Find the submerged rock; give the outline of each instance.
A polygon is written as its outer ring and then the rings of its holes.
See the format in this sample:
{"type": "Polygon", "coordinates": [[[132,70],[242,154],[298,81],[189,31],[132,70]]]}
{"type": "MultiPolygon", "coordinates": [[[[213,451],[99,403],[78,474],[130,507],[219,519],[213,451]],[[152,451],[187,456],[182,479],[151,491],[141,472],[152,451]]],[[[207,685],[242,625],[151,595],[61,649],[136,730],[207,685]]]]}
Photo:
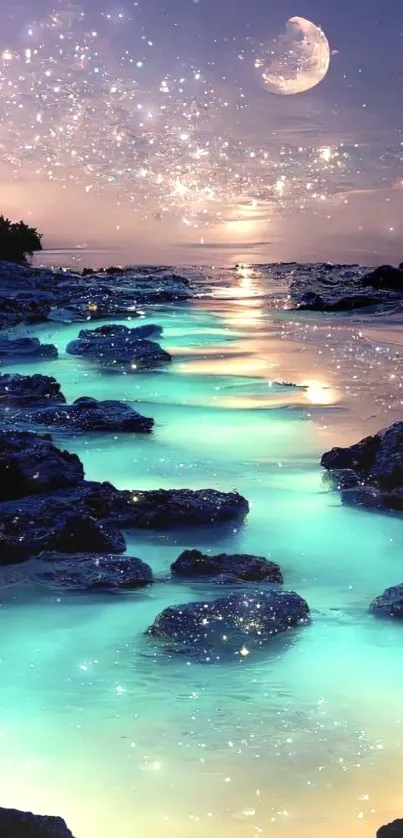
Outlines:
{"type": "Polygon", "coordinates": [[[9,414],[7,421],[58,428],[70,432],[93,431],[126,432],[151,433],[154,423],[154,419],[143,416],[134,410],[126,403],[112,400],[100,401],[87,397],[78,398],[72,405],[54,405],[38,409],[9,414]]]}
{"type": "Polygon", "coordinates": [[[57,449],[48,438],[27,432],[0,431],[0,500],[6,500],[20,498],[27,495],[42,493],[76,485],[84,479],[84,473],[83,466],[77,455],[57,449]]]}
{"type": "Polygon", "coordinates": [[[54,359],[58,358],[58,349],[52,344],[41,344],[37,338],[24,338],[12,339],[4,337],[0,339],[0,359],[7,359],[8,363],[14,359],[19,360],[23,359],[28,361],[46,358],[54,359]]]}
{"type": "Polygon", "coordinates": [[[111,555],[92,553],[76,553],[72,556],[65,553],[42,553],[39,558],[45,567],[35,571],[34,577],[40,580],[50,582],[58,586],[79,590],[126,590],[144,587],[154,582],[151,568],[138,558],[129,556],[119,557],[111,555]]]}
{"type": "Polygon", "coordinates": [[[29,812],[24,812],[17,810],[0,808],[0,832],[1,838],[74,838],[62,817],[36,815],[29,812]]]}
{"type": "Polygon", "coordinates": [[[212,555],[204,554],[197,550],[185,550],[171,566],[171,570],[174,575],[200,580],[216,578],[220,581],[239,581],[254,582],[283,583],[283,577],[279,565],[264,558],[245,554],[225,554],[212,555]]]}
{"type": "Polygon", "coordinates": [[[286,591],[266,591],[226,596],[216,600],[195,602],[172,606],[166,609],[157,617],[147,633],[156,638],[169,642],[171,648],[178,650],[228,653],[242,656],[248,654],[251,647],[265,646],[276,635],[289,630],[294,627],[306,624],[310,621],[310,611],[307,603],[297,593],[286,591]]]}
{"type": "Polygon", "coordinates": [[[389,588],[388,588],[371,603],[370,609],[375,615],[394,618],[399,620],[403,620],[403,583],[389,588]]]}
{"type": "Polygon", "coordinates": [[[386,825],[381,827],[377,832],[376,838],[403,838],[403,819],[398,819],[386,825]]]}
{"type": "Polygon", "coordinates": [[[37,405],[50,403],[63,404],[67,401],[60,389],[60,384],[52,377],[39,374],[32,375],[4,374],[0,376],[0,406],[23,407],[33,404],[37,405]]]}
{"type": "Polygon", "coordinates": [[[323,455],[321,462],[322,466],[336,476],[334,481],[337,485],[337,476],[346,470],[356,475],[358,482],[358,487],[353,487],[353,477],[349,476],[350,486],[341,484],[344,501],[371,507],[388,508],[396,511],[403,509],[403,422],[397,422],[388,428],[379,432],[373,436],[366,437],[357,444],[344,448],[335,448],[323,455]]]}

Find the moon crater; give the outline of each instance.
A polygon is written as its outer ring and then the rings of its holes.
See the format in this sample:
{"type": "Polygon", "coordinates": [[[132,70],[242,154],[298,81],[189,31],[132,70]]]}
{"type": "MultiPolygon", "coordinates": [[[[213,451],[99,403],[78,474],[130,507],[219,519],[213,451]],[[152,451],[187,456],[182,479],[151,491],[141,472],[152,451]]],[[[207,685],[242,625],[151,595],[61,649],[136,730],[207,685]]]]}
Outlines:
{"type": "Polygon", "coordinates": [[[288,20],[284,33],[274,40],[265,50],[262,56],[256,60],[255,65],[261,72],[263,83],[266,89],[278,95],[293,95],[302,93],[311,89],[320,83],[325,77],[329,69],[331,53],[328,40],[322,29],[310,21],[300,17],[293,17],[288,20]]]}

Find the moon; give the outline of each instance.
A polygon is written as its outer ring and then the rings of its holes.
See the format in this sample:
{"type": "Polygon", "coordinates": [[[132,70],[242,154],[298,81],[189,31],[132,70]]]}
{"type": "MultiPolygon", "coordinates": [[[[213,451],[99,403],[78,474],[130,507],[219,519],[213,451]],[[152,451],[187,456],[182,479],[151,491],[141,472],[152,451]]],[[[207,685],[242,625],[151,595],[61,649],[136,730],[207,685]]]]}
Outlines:
{"type": "Polygon", "coordinates": [[[264,85],[270,92],[280,95],[293,95],[305,92],[315,87],[326,77],[330,64],[331,53],[328,40],[322,29],[312,22],[300,17],[292,17],[287,22],[284,33],[274,40],[265,51],[264,55],[256,60],[255,67],[262,69],[262,78],[264,85]]]}

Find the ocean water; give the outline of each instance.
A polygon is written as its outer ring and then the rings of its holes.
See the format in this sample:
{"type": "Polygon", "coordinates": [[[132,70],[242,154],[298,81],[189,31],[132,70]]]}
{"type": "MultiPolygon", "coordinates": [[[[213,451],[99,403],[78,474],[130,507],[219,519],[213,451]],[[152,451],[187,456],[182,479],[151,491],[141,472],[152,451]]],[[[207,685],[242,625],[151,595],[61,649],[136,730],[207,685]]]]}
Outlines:
{"type": "MultiPolygon", "coordinates": [[[[58,439],[81,456],[89,479],[110,480],[121,488],[198,487],[236,488],[252,502],[245,525],[168,534],[139,532],[127,534],[128,552],[150,563],[158,580],[150,589],[118,596],[80,596],[17,585],[1,593],[0,779],[3,805],[63,815],[76,838],[216,838],[283,838],[374,838],[377,826],[403,814],[403,702],[402,625],[375,620],[368,612],[369,602],[389,585],[403,582],[403,519],[341,506],[338,496],[327,490],[319,463],[321,453],[332,445],[349,443],[401,417],[403,369],[398,316],[297,314],[289,310],[287,279],[274,281],[269,270],[242,268],[201,273],[189,268],[200,294],[191,305],[148,308],[145,320],[164,326],[162,345],[174,355],[172,365],[158,372],[127,375],[100,372],[97,366],[66,355],[65,348],[82,327],[51,324],[17,330],[58,344],[60,359],[35,365],[35,371],[56,375],[68,400],[84,395],[128,400],[137,409],[156,418],[155,433],[149,437],[101,434],[58,439]],[[305,596],[312,610],[312,625],[276,640],[270,648],[234,663],[198,664],[184,657],[172,659],[157,651],[143,632],[166,605],[222,594],[224,589],[198,583],[169,583],[169,565],[185,546],[211,550],[256,553],[280,563],[287,586],[305,596]]],[[[8,371],[27,372],[26,365],[11,365],[8,371]]]]}

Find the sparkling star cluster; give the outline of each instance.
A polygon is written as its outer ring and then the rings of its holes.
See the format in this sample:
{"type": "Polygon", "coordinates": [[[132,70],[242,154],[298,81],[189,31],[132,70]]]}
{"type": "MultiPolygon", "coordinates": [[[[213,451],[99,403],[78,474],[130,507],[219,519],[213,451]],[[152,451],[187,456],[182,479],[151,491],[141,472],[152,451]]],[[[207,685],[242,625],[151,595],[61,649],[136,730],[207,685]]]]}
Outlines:
{"type": "MultiPolygon", "coordinates": [[[[292,144],[281,140],[271,128],[270,105],[268,100],[266,141],[253,143],[244,128],[254,105],[241,83],[233,82],[206,57],[205,67],[192,64],[179,55],[173,60],[165,55],[163,45],[143,26],[132,49],[115,32],[137,23],[126,11],[112,13],[99,10],[90,21],[83,8],[62,3],[47,18],[22,24],[19,43],[5,47],[0,54],[0,152],[13,178],[27,177],[77,186],[87,192],[103,192],[119,206],[129,206],[144,219],[173,216],[185,226],[193,228],[216,225],[242,217],[269,218],[276,214],[312,209],[352,186],[360,187],[366,170],[365,149],[357,144],[292,144]]],[[[233,57],[234,65],[248,65],[247,37],[244,46],[233,57]]],[[[252,49],[249,64],[253,72],[254,58],[252,49]]],[[[391,153],[396,162],[399,151],[391,153]]]]}

